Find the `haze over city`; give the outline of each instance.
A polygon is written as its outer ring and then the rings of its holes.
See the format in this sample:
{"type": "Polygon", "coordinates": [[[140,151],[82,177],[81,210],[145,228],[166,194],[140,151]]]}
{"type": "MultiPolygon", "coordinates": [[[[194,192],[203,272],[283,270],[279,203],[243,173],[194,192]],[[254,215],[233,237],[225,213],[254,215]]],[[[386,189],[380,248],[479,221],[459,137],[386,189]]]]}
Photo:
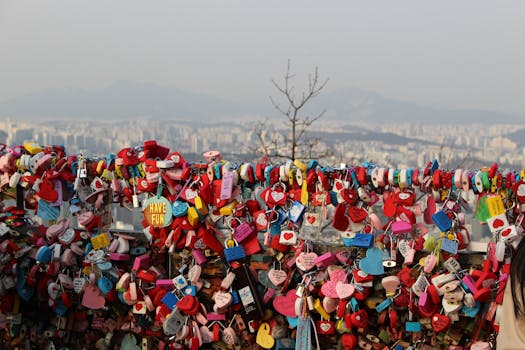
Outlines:
{"type": "Polygon", "coordinates": [[[0,118],[18,116],[1,111],[11,100],[27,94],[57,89],[103,89],[122,79],[178,88],[190,92],[235,100],[255,100],[264,106],[275,91],[269,80],[282,78],[289,58],[299,87],[306,82],[307,74],[318,66],[321,76],[330,78],[326,93],[348,88],[357,88],[378,93],[389,98],[442,108],[496,111],[519,117],[525,112],[521,95],[525,81],[525,56],[523,23],[524,3],[520,1],[491,2],[487,1],[423,1],[413,0],[366,2],[362,1],[340,1],[324,2],[300,0],[259,2],[239,0],[186,2],[164,1],[147,2],[132,0],[73,2],[65,0],[37,1],[0,0],[0,118]]]}

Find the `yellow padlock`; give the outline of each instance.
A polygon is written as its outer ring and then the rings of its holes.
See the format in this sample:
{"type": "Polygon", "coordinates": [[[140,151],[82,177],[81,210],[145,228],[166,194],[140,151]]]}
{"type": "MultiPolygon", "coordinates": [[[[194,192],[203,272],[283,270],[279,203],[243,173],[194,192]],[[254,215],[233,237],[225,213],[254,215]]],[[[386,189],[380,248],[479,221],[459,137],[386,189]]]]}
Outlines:
{"type": "Polygon", "coordinates": [[[199,217],[198,213],[195,207],[193,207],[193,206],[189,208],[187,214],[188,221],[191,226],[195,226],[198,223],[199,217]]]}
{"type": "Polygon", "coordinates": [[[234,201],[230,203],[219,209],[219,211],[220,215],[225,216],[230,216],[233,214],[233,210],[235,209],[238,202],[235,199],[234,201]]]}
{"type": "Polygon", "coordinates": [[[201,215],[205,215],[208,214],[208,208],[200,196],[196,196],[194,200],[195,204],[195,207],[197,210],[201,215]]]}
{"type": "Polygon", "coordinates": [[[300,161],[296,159],[295,161],[294,159],[294,165],[298,168],[304,173],[308,168],[308,166],[300,161]]]}

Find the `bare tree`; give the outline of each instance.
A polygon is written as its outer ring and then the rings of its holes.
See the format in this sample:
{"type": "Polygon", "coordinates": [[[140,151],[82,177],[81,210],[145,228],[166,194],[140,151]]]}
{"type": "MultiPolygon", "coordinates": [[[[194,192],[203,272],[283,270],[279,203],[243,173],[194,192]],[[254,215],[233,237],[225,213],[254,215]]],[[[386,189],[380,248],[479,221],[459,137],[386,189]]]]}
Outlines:
{"type": "Polygon", "coordinates": [[[307,115],[303,115],[303,108],[314,98],[319,95],[321,91],[326,85],[329,79],[320,80],[317,66],[308,77],[308,86],[304,91],[297,95],[292,81],[296,75],[291,73],[291,68],[290,61],[288,59],[287,70],[281,85],[272,78],[272,83],[280,94],[280,100],[270,96],[270,100],[275,109],[285,118],[284,122],[286,127],[290,131],[288,135],[279,134],[278,132],[268,133],[268,120],[260,121],[255,125],[254,130],[257,140],[259,153],[260,151],[268,158],[273,157],[288,158],[294,160],[297,158],[326,156],[329,154],[321,154],[314,151],[316,146],[318,146],[321,140],[317,138],[312,139],[307,137],[307,132],[315,121],[319,119],[325,114],[326,110],[323,110],[319,113],[313,116],[307,115]]]}

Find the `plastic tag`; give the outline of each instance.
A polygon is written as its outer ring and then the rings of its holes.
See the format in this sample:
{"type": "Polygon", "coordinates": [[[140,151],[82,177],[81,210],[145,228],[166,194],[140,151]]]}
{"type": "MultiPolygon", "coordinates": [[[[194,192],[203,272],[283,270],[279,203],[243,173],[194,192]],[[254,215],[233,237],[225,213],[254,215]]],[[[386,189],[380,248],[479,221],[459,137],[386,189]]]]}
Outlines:
{"type": "Polygon", "coordinates": [[[223,176],[221,184],[220,196],[220,200],[226,200],[230,198],[231,198],[233,186],[233,180],[234,176],[232,172],[231,171],[227,171],[223,176]]]}

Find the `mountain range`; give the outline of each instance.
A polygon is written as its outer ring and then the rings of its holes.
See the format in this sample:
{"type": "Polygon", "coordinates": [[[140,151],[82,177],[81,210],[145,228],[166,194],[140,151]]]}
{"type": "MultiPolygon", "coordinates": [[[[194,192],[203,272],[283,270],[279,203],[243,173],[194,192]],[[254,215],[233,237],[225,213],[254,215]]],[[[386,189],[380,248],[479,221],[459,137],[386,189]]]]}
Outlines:
{"type": "MultiPolygon", "coordinates": [[[[242,117],[259,116],[274,118],[280,117],[266,96],[256,100],[225,98],[190,92],[175,87],[125,80],[119,80],[106,87],[98,89],[65,88],[40,91],[16,97],[0,103],[0,116],[29,119],[73,119],[88,118],[92,120],[122,119],[141,117],[148,117],[162,119],[197,119],[215,121],[242,117]]],[[[436,124],[453,123],[492,123],[496,121],[506,123],[525,123],[525,118],[497,111],[470,109],[447,109],[387,98],[377,93],[353,88],[347,88],[324,93],[311,100],[310,104],[306,106],[304,112],[314,115],[325,108],[326,112],[323,118],[342,121],[405,122],[419,121],[436,124]]]]}

